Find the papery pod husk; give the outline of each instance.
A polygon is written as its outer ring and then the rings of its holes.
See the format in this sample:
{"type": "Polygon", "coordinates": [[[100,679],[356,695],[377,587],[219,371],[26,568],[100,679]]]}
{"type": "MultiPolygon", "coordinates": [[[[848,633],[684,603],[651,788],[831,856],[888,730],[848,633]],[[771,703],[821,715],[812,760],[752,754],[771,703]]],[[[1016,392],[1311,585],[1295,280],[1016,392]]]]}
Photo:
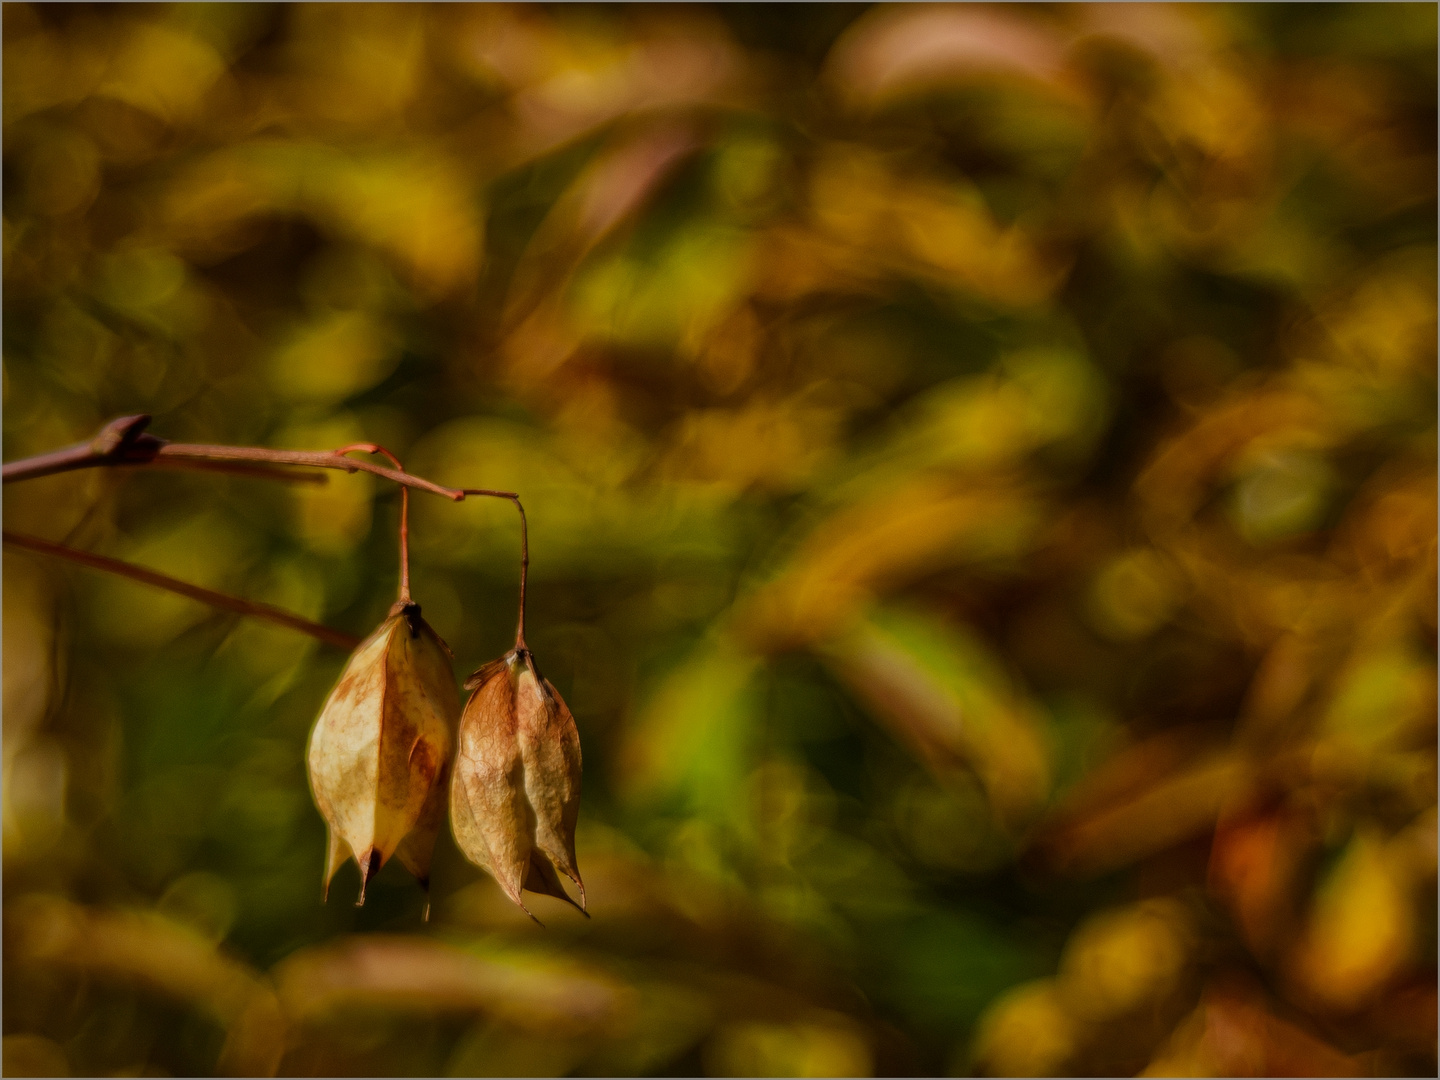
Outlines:
{"type": "Polygon", "coordinates": [[[464,686],[473,691],[462,714],[451,782],[451,824],[457,844],[466,856],[493,876],[514,903],[533,917],[521,898],[522,889],[557,897],[585,911],[585,894],[574,851],[574,835],[579,806],[581,757],[578,733],[571,713],[552,685],[539,675],[527,650],[516,650],[476,671],[464,686]],[[561,873],[572,880],[580,893],[579,904],[569,896],[560,880],[561,873]]]}
{"type": "Polygon", "coordinates": [[[345,859],[354,857],[362,875],[358,904],[363,904],[366,884],[394,854],[428,890],[429,866],[444,812],[448,774],[460,708],[448,647],[421,617],[418,605],[396,604],[387,619],[353,653],[324,706],[310,736],[307,761],[312,793],[329,829],[324,891],[345,859]]]}

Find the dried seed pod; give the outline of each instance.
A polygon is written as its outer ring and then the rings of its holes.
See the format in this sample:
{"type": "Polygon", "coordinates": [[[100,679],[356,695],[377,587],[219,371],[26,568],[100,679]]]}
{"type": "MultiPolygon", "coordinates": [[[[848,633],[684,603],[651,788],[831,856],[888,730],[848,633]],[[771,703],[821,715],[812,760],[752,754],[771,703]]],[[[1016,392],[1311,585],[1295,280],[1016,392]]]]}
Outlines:
{"type": "Polygon", "coordinates": [[[574,835],[579,806],[581,757],[578,733],[571,713],[552,685],[541,677],[527,648],[518,648],[477,670],[464,685],[473,692],[462,713],[450,797],[452,829],[463,854],[494,876],[509,897],[530,915],[521,898],[522,889],[554,896],[585,910],[585,893],[575,858],[574,835]],[[576,905],[560,883],[561,873],[574,881],[581,900],[576,905]]]}
{"type": "Polygon", "coordinates": [[[460,709],[448,647],[421,617],[418,604],[396,603],[384,623],[354,651],[311,732],[307,759],[314,800],[328,825],[328,847],[324,879],[324,890],[345,858],[354,857],[362,874],[359,904],[363,904],[365,885],[394,853],[427,889],[430,859],[442,819],[454,735],[460,709]]]}

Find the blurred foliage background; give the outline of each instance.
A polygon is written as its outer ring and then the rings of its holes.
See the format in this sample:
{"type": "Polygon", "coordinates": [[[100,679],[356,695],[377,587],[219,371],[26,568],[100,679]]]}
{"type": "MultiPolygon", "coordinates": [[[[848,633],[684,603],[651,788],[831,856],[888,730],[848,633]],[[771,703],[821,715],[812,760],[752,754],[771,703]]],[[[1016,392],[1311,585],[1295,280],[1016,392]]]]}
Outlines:
{"type": "MultiPolygon", "coordinates": [[[[307,732],[345,657],[298,634],[11,548],[4,555],[4,1071],[11,1075],[328,1075],[1433,1074],[1436,1066],[1436,7],[1426,4],[1175,6],[8,5],[4,17],[4,454],[7,461],[88,438],[110,417],[146,411],[170,440],[317,449],[374,439],[431,480],[519,490],[531,515],[531,645],[578,718],[587,769],[578,849],[594,919],[536,897],[537,928],[441,836],[428,925],[414,880],[391,864],[354,909],[352,866],[320,905],[324,832],[302,766],[307,732]]],[[[5,524],[368,633],[394,595],[397,492],[360,474],[309,486],[159,469],[92,469],[6,487],[5,524]]],[[[519,532],[511,507],[418,496],[413,505],[415,595],[466,673],[509,647],[519,532]]]]}

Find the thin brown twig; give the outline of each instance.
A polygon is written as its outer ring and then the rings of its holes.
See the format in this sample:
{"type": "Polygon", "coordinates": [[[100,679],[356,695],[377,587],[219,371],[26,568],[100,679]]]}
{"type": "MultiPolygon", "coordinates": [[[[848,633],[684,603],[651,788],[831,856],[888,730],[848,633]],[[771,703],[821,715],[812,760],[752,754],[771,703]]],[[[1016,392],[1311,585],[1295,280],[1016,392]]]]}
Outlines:
{"type": "Polygon", "coordinates": [[[8,483],[84,468],[146,465],[159,461],[181,460],[269,464],[368,472],[404,486],[440,495],[453,501],[463,501],[463,492],[396,469],[341,457],[330,451],[289,451],[264,448],[172,443],[144,433],[151,417],[138,415],[118,419],[107,424],[93,440],[64,449],[7,463],[0,470],[0,479],[8,483]]]}
{"type": "Polygon", "coordinates": [[[148,415],[141,414],[118,418],[106,424],[90,442],[5,464],[0,470],[0,477],[5,482],[35,478],[75,469],[102,465],[141,464],[153,459],[164,441],[143,433],[150,420],[148,415]]]}
{"type": "Polygon", "coordinates": [[[464,494],[500,498],[506,499],[514,504],[520,516],[521,542],[521,566],[519,590],[519,608],[515,649],[528,651],[525,638],[526,594],[529,561],[528,550],[528,527],[524,508],[517,494],[486,489],[464,489],[464,494]]]}
{"type": "MultiPolygon", "coordinates": [[[[399,531],[400,573],[399,593],[397,603],[401,605],[408,605],[412,602],[410,588],[408,538],[408,514],[409,504],[408,487],[401,486],[401,509],[399,531]]],[[[393,453],[384,447],[373,443],[355,443],[333,451],[338,456],[357,450],[373,454],[380,454],[390,460],[397,470],[404,471],[403,465],[393,453]]]]}
{"type": "Polygon", "coordinates": [[[274,466],[266,464],[259,464],[158,457],[148,463],[149,467],[179,471],[201,471],[243,476],[285,483],[321,485],[327,483],[329,478],[323,473],[304,472],[288,466],[274,466]]]}
{"type": "Polygon", "coordinates": [[[408,487],[426,491],[458,502],[465,498],[462,491],[440,485],[414,475],[368,462],[340,457],[330,451],[283,451],[264,448],[235,447],[203,444],[185,444],[171,443],[161,447],[156,456],[162,458],[184,458],[225,461],[250,461],[336,469],[348,472],[365,471],[408,487]]]}
{"type": "Polygon", "coordinates": [[[5,543],[39,553],[61,558],[96,569],[112,573],[178,594],[214,607],[265,620],[302,632],[345,651],[351,651],[359,644],[360,638],[336,629],[316,623],[272,605],[233,596],[188,583],[123,561],[79,550],[31,536],[4,530],[2,535],[5,543]]]}
{"type": "Polygon", "coordinates": [[[519,513],[521,537],[521,569],[519,585],[519,609],[516,640],[516,649],[527,649],[525,638],[526,592],[529,560],[528,549],[528,526],[523,506],[518,496],[512,496],[511,500],[519,513]]]}

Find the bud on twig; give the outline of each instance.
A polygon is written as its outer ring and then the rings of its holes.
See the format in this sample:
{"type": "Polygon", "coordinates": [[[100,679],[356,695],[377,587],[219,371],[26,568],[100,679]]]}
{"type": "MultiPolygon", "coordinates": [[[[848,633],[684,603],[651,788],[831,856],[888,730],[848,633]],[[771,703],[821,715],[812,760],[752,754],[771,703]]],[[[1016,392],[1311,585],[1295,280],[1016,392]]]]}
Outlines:
{"type": "Polygon", "coordinates": [[[328,846],[324,880],[325,892],[334,874],[347,857],[354,857],[362,873],[359,904],[363,904],[365,886],[393,853],[427,888],[430,861],[443,813],[448,768],[460,706],[447,646],[421,617],[419,605],[401,601],[392,606],[389,618],[354,651],[312,730],[307,756],[311,786],[317,806],[328,825],[328,846]]]}
{"type": "Polygon", "coordinates": [[[511,899],[530,915],[521,898],[521,888],[563,899],[585,912],[585,891],[576,865],[574,835],[579,806],[581,756],[578,732],[570,711],[552,685],[539,674],[530,651],[522,645],[476,671],[464,685],[473,691],[460,720],[457,754],[450,790],[451,827],[464,855],[493,875],[511,899]],[[573,901],[561,886],[560,873],[571,879],[579,889],[580,903],[573,901]]]}

